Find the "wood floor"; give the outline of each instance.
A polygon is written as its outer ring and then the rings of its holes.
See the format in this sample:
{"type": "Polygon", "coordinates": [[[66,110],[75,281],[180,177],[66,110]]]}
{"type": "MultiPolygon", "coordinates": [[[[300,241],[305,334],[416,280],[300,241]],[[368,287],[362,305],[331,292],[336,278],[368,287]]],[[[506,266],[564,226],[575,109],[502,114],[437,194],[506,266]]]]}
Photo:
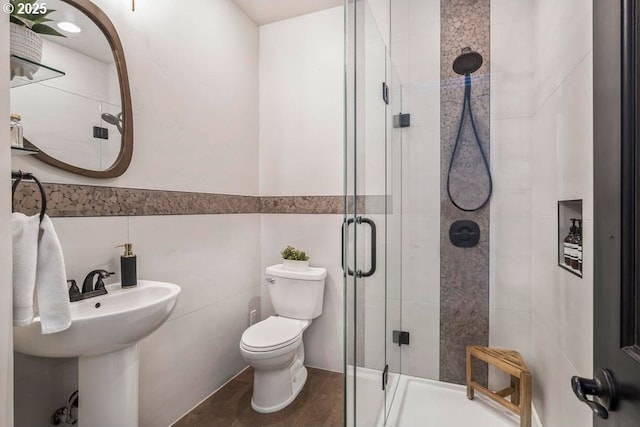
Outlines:
{"type": "Polygon", "coordinates": [[[308,427],[336,427],[343,426],[343,378],[342,374],[312,368],[308,368],[308,379],[303,389],[294,402],[283,410],[270,414],[261,414],[254,411],[251,407],[251,400],[253,385],[253,371],[250,367],[222,388],[177,422],[173,427],[308,427]]]}

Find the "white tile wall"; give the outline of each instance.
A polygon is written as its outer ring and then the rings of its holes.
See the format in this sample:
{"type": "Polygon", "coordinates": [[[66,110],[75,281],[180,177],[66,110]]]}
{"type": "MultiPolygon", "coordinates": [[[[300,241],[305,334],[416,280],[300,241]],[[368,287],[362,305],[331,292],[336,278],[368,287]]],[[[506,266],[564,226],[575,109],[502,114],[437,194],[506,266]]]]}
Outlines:
{"type": "Polygon", "coordinates": [[[260,27],[260,195],[331,195],[342,194],[343,166],[342,152],[343,136],[343,8],[338,7],[270,24],[260,27]]]}
{"type": "Polygon", "coordinates": [[[568,76],[574,69],[592,49],[592,34],[593,30],[591,2],[586,2],[582,0],[571,0],[560,2],[548,0],[534,2],[535,6],[533,10],[534,28],[536,43],[535,49],[536,67],[536,108],[540,107],[563,83],[568,76]]]}
{"type": "MultiPolygon", "coordinates": [[[[12,299],[11,276],[12,259],[11,254],[11,230],[8,225],[10,220],[10,209],[7,201],[10,197],[10,179],[5,179],[0,182],[0,199],[4,201],[0,213],[0,283],[4,284],[0,288],[0,425],[13,425],[13,375],[12,310],[11,303],[12,299]]],[[[8,177],[10,168],[9,140],[8,142],[9,128],[6,120],[0,120],[0,176],[8,177]]],[[[0,44],[0,75],[7,76],[9,71],[8,43],[4,42],[0,44]]],[[[8,19],[0,19],[0,39],[9,40],[9,28],[8,19]]],[[[0,97],[0,117],[6,117],[9,112],[9,98],[4,95],[0,97]]],[[[7,79],[1,79],[0,84],[0,93],[5,94],[9,92],[9,85],[7,79]]]]}
{"type": "MultiPolygon", "coordinates": [[[[246,366],[238,348],[241,336],[248,325],[248,310],[255,308],[260,297],[260,289],[256,287],[227,298],[221,299],[205,307],[192,312],[188,315],[171,319],[156,332],[140,343],[140,389],[146,391],[140,393],[141,426],[163,426],[172,424],[178,417],[187,412],[246,366]]],[[[230,287],[237,283],[229,283],[230,287]]]]}
{"type": "MultiPolygon", "coordinates": [[[[531,359],[532,259],[532,178],[531,169],[532,119],[533,113],[534,63],[531,53],[533,47],[532,2],[513,2],[499,0],[491,2],[491,165],[494,187],[491,205],[490,230],[490,320],[489,342],[491,346],[514,349],[519,352],[528,363],[531,359]]],[[[489,378],[491,387],[500,387],[505,379],[500,372],[490,368],[489,378]]]]}
{"type": "Polygon", "coordinates": [[[411,345],[402,349],[402,372],[410,375],[434,379],[439,379],[440,229],[440,0],[403,0],[391,3],[391,56],[403,84],[402,111],[411,114],[411,126],[402,133],[402,308],[401,321],[402,329],[411,332],[411,345]]]}
{"type": "MultiPolygon", "coordinates": [[[[344,22],[342,6],[262,26],[260,34],[260,195],[340,195],[343,191],[343,28],[344,22]]],[[[262,279],[264,270],[267,266],[280,263],[280,251],[288,244],[305,250],[311,256],[311,265],[328,268],[323,314],[313,322],[304,335],[306,365],[342,372],[343,320],[343,282],[340,255],[342,215],[275,215],[263,214],[261,220],[260,256],[262,261],[259,275],[262,295],[261,318],[274,314],[267,286],[262,279]]]]}
{"type": "Polygon", "coordinates": [[[593,255],[593,127],[592,123],[593,105],[592,51],[592,6],[590,2],[571,1],[560,3],[549,0],[534,3],[534,33],[536,37],[536,76],[537,110],[533,121],[534,141],[532,148],[533,265],[532,320],[533,338],[531,367],[534,373],[534,402],[544,424],[548,426],[592,426],[592,416],[588,407],[579,404],[571,392],[570,379],[572,375],[591,377],[593,368],[593,319],[592,310],[583,308],[593,306],[593,265],[587,261],[593,255]],[[585,255],[583,279],[557,268],[557,200],[583,199],[583,248],[585,255]]]}

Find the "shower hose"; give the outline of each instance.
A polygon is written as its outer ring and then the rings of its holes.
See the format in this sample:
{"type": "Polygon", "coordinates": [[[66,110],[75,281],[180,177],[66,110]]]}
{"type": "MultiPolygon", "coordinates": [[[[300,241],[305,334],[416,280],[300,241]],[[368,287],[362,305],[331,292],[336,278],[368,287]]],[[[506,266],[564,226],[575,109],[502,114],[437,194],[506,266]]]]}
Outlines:
{"type": "Polygon", "coordinates": [[[456,139],[447,174],[447,193],[454,206],[459,209],[466,212],[473,212],[482,209],[489,201],[492,195],[493,187],[491,172],[475,123],[471,106],[471,77],[469,73],[465,73],[465,87],[462,111],[458,128],[456,139]],[[469,116],[475,139],[477,145],[481,155],[483,163],[487,172],[489,182],[488,195],[481,204],[474,208],[464,208],[457,203],[451,193],[450,184],[450,178],[453,165],[461,140],[464,121],[467,108],[469,112],[469,116]]]}

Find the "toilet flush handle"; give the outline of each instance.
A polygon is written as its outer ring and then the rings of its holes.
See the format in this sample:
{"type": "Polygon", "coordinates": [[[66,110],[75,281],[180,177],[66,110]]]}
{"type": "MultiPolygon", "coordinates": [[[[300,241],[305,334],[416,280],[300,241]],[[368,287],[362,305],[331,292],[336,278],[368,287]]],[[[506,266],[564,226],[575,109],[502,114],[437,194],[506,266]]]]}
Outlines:
{"type": "Polygon", "coordinates": [[[266,280],[266,281],[271,284],[275,284],[275,278],[271,277],[268,277],[264,279],[266,280]]]}

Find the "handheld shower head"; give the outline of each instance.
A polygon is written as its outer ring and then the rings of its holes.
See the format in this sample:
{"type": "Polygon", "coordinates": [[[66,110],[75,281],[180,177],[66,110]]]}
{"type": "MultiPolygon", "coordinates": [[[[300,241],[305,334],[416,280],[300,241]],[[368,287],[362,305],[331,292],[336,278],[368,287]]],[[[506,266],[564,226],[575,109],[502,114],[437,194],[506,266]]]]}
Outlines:
{"type": "Polygon", "coordinates": [[[101,116],[102,120],[112,125],[116,126],[116,127],[121,135],[122,135],[122,112],[121,112],[116,115],[115,115],[108,113],[102,113],[101,116]]]}
{"type": "Polygon", "coordinates": [[[458,74],[463,75],[470,74],[476,71],[481,67],[483,63],[483,59],[481,55],[473,50],[469,47],[462,48],[462,50],[460,55],[454,60],[453,65],[453,70],[458,74]]]}

